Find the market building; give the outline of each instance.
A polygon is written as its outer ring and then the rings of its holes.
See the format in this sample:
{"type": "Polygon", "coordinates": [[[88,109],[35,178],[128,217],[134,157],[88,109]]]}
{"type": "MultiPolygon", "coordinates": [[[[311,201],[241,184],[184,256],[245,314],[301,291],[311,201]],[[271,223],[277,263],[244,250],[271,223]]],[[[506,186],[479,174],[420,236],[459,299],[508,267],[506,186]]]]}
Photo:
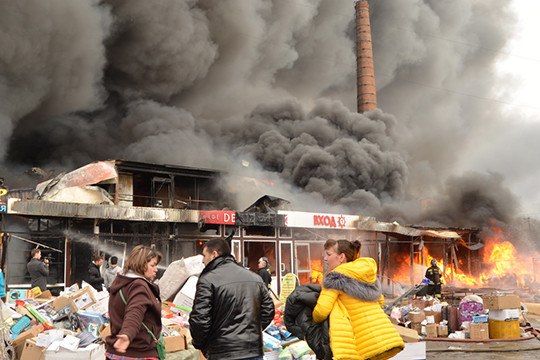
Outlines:
{"type": "Polygon", "coordinates": [[[164,254],[163,269],[174,260],[198,254],[204,240],[215,237],[225,238],[234,232],[231,243],[233,254],[242,265],[256,272],[258,259],[263,256],[269,259],[273,279],[272,288],[277,294],[284,276],[291,272],[297,276],[301,284],[312,283],[320,284],[324,273],[324,243],[328,238],[337,239],[360,240],[362,244],[362,256],[370,256],[378,261],[380,277],[390,293],[395,293],[394,282],[414,284],[421,280],[429,254],[441,260],[445,268],[454,269],[457,263],[471,274],[480,273],[475,229],[429,229],[376,221],[374,217],[345,214],[293,211],[294,205],[285,200],[266,195],[258,199],[246,209],[241,211],[229,208],[230,198],[218,186],[221,173],[213,170],[119,160],[108,160],[95,162],[40,183],[33,189],[3,191],[1,224],[3,257],[2,265],[6,275],[6,283],[9,288],[29,288],[29,278],[26,268],[31,248],[39,246],[51,262],[48,282],[52,288],[61,288],[83,281],[93,252],[98,251],[107,259],[111,256],[118,256],[120,266],[132,247],[138,244],[154,246],[164,254]]]}

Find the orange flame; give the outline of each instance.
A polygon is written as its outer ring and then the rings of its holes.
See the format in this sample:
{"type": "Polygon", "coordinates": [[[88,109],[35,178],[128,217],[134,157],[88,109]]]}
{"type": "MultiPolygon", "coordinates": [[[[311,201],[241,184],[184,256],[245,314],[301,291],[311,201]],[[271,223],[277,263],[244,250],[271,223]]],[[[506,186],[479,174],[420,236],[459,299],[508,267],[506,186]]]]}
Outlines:
{"type": "Polygon", "coordinates": [[[311,263],[311,282],[314,284],[321,284],[324,274],[323,261],[321,260],[312,260],[311,263]]]}
{"type": "MultiPolygon", "coordinates": [[[[443,283],[469,287],[493,286],[491,285],[501,286],[502,285],[526,287],[529,284],[531,284],[534,277],[534,269],[532,269],[535,258],[539,256],[537,253],[531,254],[526,258],[519,255],[513,244],[509,241],[503,239],[504,235],[502,229],[496,228],[492,228],[494,236],[485,240],[484,247],[480,253],[482,261],[480,274],[477,276],[473,276],[464,272],[465,267],[461,259],[458,259],[459,269],[456,269],[453,263],[448,263],[446,268],[444,268],[443,260],[435,258],[429,254],[429,250],[424,248],[423,253],[425,262],[422,263],[420,255],[415,256],[414,261],[413,273],[414,281],[417,282],[424,278],[425,272],[432,259],[435,259],[439,268],[443,271],[443,283]]],[[[392,276],[394,281],[403,282],[410,282],[410,261],[408,255],[401,255],[403,259],[396,259],[399,266],[392,276]]]]}

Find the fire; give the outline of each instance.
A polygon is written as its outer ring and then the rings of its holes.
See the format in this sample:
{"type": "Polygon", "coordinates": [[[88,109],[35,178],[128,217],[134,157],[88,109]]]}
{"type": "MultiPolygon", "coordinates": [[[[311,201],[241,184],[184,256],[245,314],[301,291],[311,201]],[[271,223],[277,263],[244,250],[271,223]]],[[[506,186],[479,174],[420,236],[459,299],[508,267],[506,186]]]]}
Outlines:
{"type": "Polygon", "coordinates": [[[499,276],[503,276],[512,271],[515,271],[514,266],[516,263],[516,250],[512,244],[507,241],[499,243],[494,243],[492,242],[487,244],[486,249],[489,245],[489,250],[484,253],[484,263],[494,264],[493,273],[499,276]]]}
{"type": "Polygon", "coordinates": [[[323,262],[322,260],[312,260],[311,263],[311,283],[316,284],[322,284],[323,277],[324,273],[323,262]]]}
{"type": "MultiPolygon", "coordinates": [[[[533,264],[538,254],[528,254],[529,257],[520,256],[512,243],[504,239],[503,231],[498,228],[492,228],[494,235],[484,241],[484,248],[480,250],[478,261],[482,259],[479,275],[475,276],[465,273],[466,265],[458,258],[459,267],[456,269],[449,256],[446,268],[444,266],[443,260],[432,256],[427,248],[423,248],[423,263],[420,254],[416,255],[414,261],[413,274],[414,282],[418,283],[424,278],[426,269],[430,266],[431,260],[435,259],[439,268],[443,271],[443,283],[447,285],[453,284],[457,286],[474,287],[482,287],[486,286],[495,287],[525,287],[531,284],[534,278],[533,264]]],[[[400,264],[398,269],[394,268],[393,280],[399,282],[410,282],[410,261],[408,254],[399,259],[395,263],[400,264]]]]}

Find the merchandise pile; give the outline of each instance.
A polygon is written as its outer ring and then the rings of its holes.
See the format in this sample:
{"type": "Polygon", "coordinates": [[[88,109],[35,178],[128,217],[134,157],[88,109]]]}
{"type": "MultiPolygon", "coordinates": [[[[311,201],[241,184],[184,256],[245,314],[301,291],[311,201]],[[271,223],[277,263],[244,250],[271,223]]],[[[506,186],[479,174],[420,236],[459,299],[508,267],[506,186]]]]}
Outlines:
{"type": "Polygon", "coordinates": [[[389,319],[398,327],[404,327],[416,331],[418,336],[426,340],[445,338],[460,340],[470,339],[480,341],[494,339],[513,339],[532,336],[526,318],[527,306],[521,303],[520,295],[497,292],[492,294],[487,294],[482,296],[474,295],[466,295],[456,305],[442,302],[435,298],[425,297],[402,301],[400,305],[389,309],[389,319]]]}
{"type": "Polygon", "coordinates": [[[283,305],[275,298],[274,303],[276,307],[276,311],[275,316],[272,322],[263,332],[264,355],[264,360],[292,360],[296,359],[307,360],[315,360],[315,355],[306,342],[295,337],[288,331],[283,323],[283,305]]]}
{"type": "MultiPolygon", "coordinates": [[[[104,340],[110,333],[110,324],[108,310],[109,295],[107,291],[97,291],[84,281],[80,289],[78,284],[66,289],[56,297],[51,296],[51,291],[40,292],[38,287],[32,290],[14,289],[9,291],[7,304],[1,303],[1,329],[0,334],[3,338],[1,353],[14,354],[11,358],[19,360],[92,359],[102,359],[106,356],[104,340]]],[[[201,255],[173,262],[168,268],[161,279],[160,291],[163,299],[168,299],[162,302],[162,313],[163,335],[168,359],[195,360],[202,358],[198,350],[194,349],[191,343],[188,321],[195,293],[195,286],[199,275],[203,268],[201,255]]]]}

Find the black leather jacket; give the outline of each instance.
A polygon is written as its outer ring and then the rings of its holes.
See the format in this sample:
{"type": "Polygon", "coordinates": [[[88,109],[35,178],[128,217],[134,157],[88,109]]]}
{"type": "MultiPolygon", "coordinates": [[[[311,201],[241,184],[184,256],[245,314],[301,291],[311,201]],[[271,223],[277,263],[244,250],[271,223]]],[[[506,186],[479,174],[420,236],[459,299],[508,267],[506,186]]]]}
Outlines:
{"type": "Polygon", "coordinates": [[[330,346],[329,329],[329,320],[327,319],[321,323],[314,323],[312,320],[312,313],[321,291],[321,286],[312,284],[298,286],[287,298],[284,315],[284,320],[287,330],[300,339],[304,339],[312,350],[316,353],[317,359],[331,360],[333,356],[330,346]]]}
{"type": "Polygon", "coordinates": [[[189,323],[194,347],[201,350],[208,360],[225,359],[236,359],[263,356],[262,330],[270,324],[275,314],[274,305],[268,290],[260,277],[256,274],[239,266],[231,255],[223,255],[210,262],[201,273],[197,284],[197,288],[189,323]]]}
{"type": "Polygon", "coordinates": [[[97,291],[101,291],[103,290],[103,286],[104,280],[101,276],[101,274],[99,268],[95,263],[91,262],[89,265],[88,269],[87,282],[94,287],[97,291]]]}

